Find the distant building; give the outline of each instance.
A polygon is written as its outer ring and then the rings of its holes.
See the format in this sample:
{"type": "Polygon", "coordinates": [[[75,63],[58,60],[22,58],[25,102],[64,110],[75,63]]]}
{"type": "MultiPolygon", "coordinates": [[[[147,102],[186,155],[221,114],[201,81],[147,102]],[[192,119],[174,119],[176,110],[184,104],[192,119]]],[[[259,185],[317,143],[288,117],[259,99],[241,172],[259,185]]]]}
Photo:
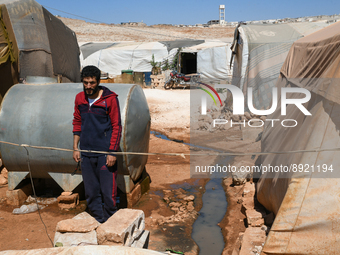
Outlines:
{"type": "Polygon", "coordinates": [[[143,22],[132,22],[128,21],[130,22],[121,22],[121,25],[126,26],[148,26],[143,22]]]}
{"type": "Polygon", "coordinates": [[[209,25],[220,24],[219,20],[211,20],[206,23],[209,25]]]}

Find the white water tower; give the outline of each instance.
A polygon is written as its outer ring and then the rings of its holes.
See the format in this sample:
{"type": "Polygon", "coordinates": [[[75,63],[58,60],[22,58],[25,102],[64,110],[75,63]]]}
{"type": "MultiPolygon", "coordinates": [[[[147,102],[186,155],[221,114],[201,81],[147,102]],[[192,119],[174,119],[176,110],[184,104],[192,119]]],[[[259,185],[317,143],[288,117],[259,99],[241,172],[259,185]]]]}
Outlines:
{"type": "Polygon", "coordinates": [[[219,21],[220,25],[224,25],[225,23],[225,5],[220,5],[219,8],[219,21]]]}

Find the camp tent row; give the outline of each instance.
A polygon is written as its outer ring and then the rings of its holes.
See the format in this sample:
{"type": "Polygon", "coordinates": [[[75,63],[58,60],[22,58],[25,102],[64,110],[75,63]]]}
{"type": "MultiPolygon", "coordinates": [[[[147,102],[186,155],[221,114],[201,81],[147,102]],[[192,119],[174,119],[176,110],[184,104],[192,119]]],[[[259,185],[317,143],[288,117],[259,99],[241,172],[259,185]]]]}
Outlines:
{"type": "Polygon", "coordinates": [[[78,82],[80,69],[79,50],[75,33],[63,24],[59,19],[55,17],[34,0],[1,0],[0,5],[0,87],[0,102],[8,89],[15,84],[29,76],[59,77],[64,82],[78,82]]]}
{"type": "MultiPolygon", "coordinates": [[[[262,137],[262,152],[277,151],[318,150],[322,151],[299,153],[261,155],[261,165],[284,166],[289,166],[293,164],[302,165],[306,171],[293,173],[280,172],[262,175],[257,185],[257,198],[267,209],[275,213],[276,217],[261,254],[339,254],[340,246],[340,200],[339,196],[340,184],[340,151],[332,148],[340,148],[340,90],[339,86],[340,76],[340,21],[300,39],[293,43],[280,70],[280,75],[275,84],[277,88],[288,87],[295,87],[307,89],[311,94],[311,99],[303,105],[312,115],[307,117],[294,105],[288,107],[286,116],[281,115],[280,101],[275,112],[268,118],[275,119],[295,119],[298,123],[297,127],[291,128],[282,126],[273,128],[269,125],[265,127],[262,137]]],[[[291,98],[305,97],[306,95],[294,93],[291,98]]]]}
{"type": "Polygon", "coordinates": [[[81,66],[91,65],[95,65],[103,71],[113,76],[120,75],[122,70],[130,69],[136,72],[150,72],[152,68],[150,63],[153,55],[156,62],[160,62],[164,63],[166,59],[171,63],[174,59],[179,48],[181,51],[181,72],[186,74],[193,73],[200,73],[203,79],[212,80],[224,80],[231,77],[231,69],[229,65],[231,54],[230,43],[219,41],[189,40],[180,40],[176,41],[154,42],[126,42],[90,43],[84,44],[80,46],[81,52],[81,66]]]}

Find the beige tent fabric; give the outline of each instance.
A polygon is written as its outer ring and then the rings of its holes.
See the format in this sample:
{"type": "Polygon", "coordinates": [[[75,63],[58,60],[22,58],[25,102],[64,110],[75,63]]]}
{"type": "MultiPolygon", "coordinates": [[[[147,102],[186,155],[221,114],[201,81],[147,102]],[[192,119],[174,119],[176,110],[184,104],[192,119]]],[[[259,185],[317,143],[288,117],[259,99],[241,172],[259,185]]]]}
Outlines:
{"type": "Polygon", "coordinates": [[[340,78],[340,48],[339,44],[340,38],[340,21],[319,31],[297,41],[291,48],[281,70],[281,74],[289,78],[291,82],[300,87],[305,88],[334,102],[340,103],[340,92],[336,78],[340,78]]]}
{"type": "MultiPolygon", "coordinates": [[[[340,246],[340,151],[326,151],[324,152],[296,153],[292,154],[274,154],[261,157],[262,165],[271,164],[272,166],[302,164],[305,170],[309,165],[309,172],[299,173],[285,173],[263,174],[257,185],[257,198],[266,208],[277,215],[261,254],[339,254],[340,246]],[[323,172],[323,166],[327,166],[327,171],[323,172]]],[[[335,87],[339,81],[340,69],[339,71],[340,23],[337,23],[299,40],[294,43],[281,70],[281,75],[276,84],[277,87],[292,87],[297,86],[305,88],[311,91],[312,96],[309,102],[304,105],[313,116],[306,116],[295,106],[287,106],[287,116],[281,116],[281,106],[268,118],[273,119],[294,119],[299,123],[295,128],[274,127],[266,126],[262,137],[262,151],[285,151],[336,148],[340,148],[340,102],[338,101],[340,90],[335,87]]],[[[298,94],[291,94],[290,98],[297,98],[303,96],[298,94]]]]}

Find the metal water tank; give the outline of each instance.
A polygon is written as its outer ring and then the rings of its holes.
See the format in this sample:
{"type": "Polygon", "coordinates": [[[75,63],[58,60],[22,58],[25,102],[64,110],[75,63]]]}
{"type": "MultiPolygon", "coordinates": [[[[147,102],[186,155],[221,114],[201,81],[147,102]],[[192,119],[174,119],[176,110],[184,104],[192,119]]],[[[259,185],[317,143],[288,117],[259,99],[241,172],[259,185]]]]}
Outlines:
{"type": "MultiPolygon", "coordinates": [[[[3,99],[0,114],[0,140],[11,143],[71,149],[73,148],[73,140],[72,125],[75,95],[83,90],[83,85],[79,83],[56,83],[54,84],[19,84],[12,86],[3,99]]],[[[127,84],[105,84],[106,87],[118,94],[122,124],[122,135],[120,146],[121,152],[148,152],[150,132],[150,115],[148,105],[142,89],[139,85],[127,84]]],[[[72,157],[72,152],[28,148],[30,161],[30,165],[33,178],[53,178],[61,187],[65,191],[71,191],[82,182],[81,172],[71,175],[75,170],[76,164],[72,157]]],[[[25,148],[7,144],[0,143],[0,150],[3,162],[9,172],[8,176],[9,190],[15,189],[22,180],[28,176],[27,153],[25,148]]],[[[122,175],[129,175],[132,181],[136,181],[141,175],[147,160],[147,155],[126,155],[118,155],[118,173],[122,175]]]]}

